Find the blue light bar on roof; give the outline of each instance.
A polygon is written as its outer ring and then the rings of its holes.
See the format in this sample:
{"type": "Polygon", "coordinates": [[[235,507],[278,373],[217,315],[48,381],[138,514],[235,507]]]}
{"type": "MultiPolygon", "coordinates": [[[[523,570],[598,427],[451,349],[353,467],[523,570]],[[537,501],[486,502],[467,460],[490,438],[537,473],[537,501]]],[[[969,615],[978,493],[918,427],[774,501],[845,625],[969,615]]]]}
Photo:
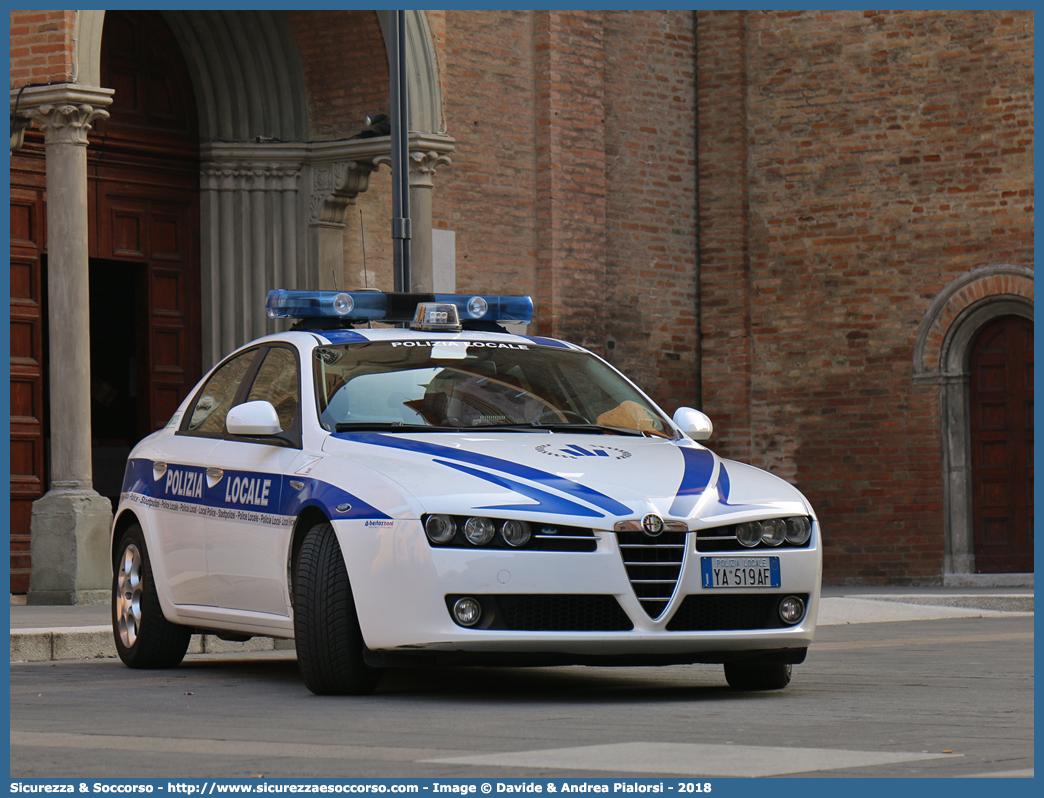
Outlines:
{"type": "Polygon", "coordinates": [[[342,292],[275,289],[268,292],[266,307],[268,317],[274,319],[290,319],[321,318],[363,321],[409,322],[413,320],[417,304],[423,302],[449,303],[456,305],[461,323],[480,322],[530,324],[533,316],[533,303],[529,296],[463,295],[408,293],[388,293],[365,291],[342,292]]]}

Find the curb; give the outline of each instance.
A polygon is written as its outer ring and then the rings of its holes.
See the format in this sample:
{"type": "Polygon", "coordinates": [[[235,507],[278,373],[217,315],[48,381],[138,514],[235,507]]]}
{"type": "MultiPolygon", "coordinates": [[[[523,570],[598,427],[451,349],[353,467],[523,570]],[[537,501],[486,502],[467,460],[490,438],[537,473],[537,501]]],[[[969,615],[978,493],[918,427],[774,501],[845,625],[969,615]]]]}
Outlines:
{"type": "MultiPolygon", "coordinates": [[[[116,658],[117,654],[113,640],[111,626],[93,626],[50,629],[12,629],[10,635],[10,662],[32,662],[86,659],[116,658]]],[[[241,653],[278,650],[283,651],[293,651],[295,647],[292,640],[257,637],[245,642],[235,642],[225,641],[213,635],[192,635],[187,654],[208,654],[241,653]]]]}

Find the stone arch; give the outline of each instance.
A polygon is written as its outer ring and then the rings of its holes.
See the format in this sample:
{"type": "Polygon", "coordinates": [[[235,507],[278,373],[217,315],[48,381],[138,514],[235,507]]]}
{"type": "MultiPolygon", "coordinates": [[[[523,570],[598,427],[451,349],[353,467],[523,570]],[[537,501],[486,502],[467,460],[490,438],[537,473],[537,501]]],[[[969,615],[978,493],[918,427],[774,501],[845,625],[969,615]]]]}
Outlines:
{"type": "Polygon", "coordinates": [[[953,585],[983,583],[985,577],[990,584],[1015,583],[1022,581],[1017,575],[1007,579],[993,575],[976,577],[974,560],[971,487],[972,482],[969,391],[971,346],[978,334],[988,323],[1001,316],[1016,315],[1033,320],[1033,269],[1007,264],[981,267],[957,278],[946,287],[932,304],[922,323],[914,351],[914,379],[919,382],[936,383],[940,386],[940,409],[942,453],[945,542],[944,553],[944,583],[953,585]]]}
{"type": "MultiPolygon", "coordinates": [[[[201,141],[250,141],[260,136],[300,142],[308,140],[307,95],[296,47],[283,11],[163,11],[164,16],[185,50],[200,107],[201,141]],[[245,109],[238,103],[249,97],[249,107],[245,109]]],[[[419,10],[406,11],[408,57],[411,68],[410,96],[412,129],[422,132],[445,133],[445,119],[436,58],[425,11],[419,10]]],[[[100,86],[100,53],[105,11],[101,10],[79,10],[76,25],[75,82],[88,86],[100,86]]],[[[377,16],[387,46],[390,11],[378,11],[377,16]]]]}
{"type": "Polygon", "coordinates": [[[959,277],[946,286],[932,304],[923,321],[915,344],[913,369],[914,379],[918,381],[932,381],[944,375],[946,370],[942,353],[946,338],[952,330],[955,320],[974,304],[983,301],[991,302],[1008,297],[1016,297],[1033,304],[1033,270],[1027,267],[1008,264],[996,264],[978,268],[959,277]]]}
{"type": "MultiPolygon", "coordinates": [[[[446,128],[437,63],[433,46],[433,39],[424,10],[407,10],[405,14],[406,22],[407,63],[410,67],[410,82],[408,88],[411,130],[424,133],[446,133],[446,128]]],[[[378,17],[386,46],[389,40],[390,11],[377,11],[378,17]]]]}
{"type": "MultiPolygon", "coordinates": [[[[325,288],[343,260],[343,216],[354,194],[364,190],[376,156],[389,150],[388,139],[316,141],[310,120],[307,83],[292,25],[285,11],[174,11],[161,12],[183,51],[197,100],[200,135],[200,231],[202,298],[203,365],[205,370],[226,351],[273,330],[262,309],[267,288],[325,288]],[[330,184],[330,176],[344,174],[346,181],[330,184]]],[[[407,56],[410,64],[411,128],[452,149],[452,141],[442,135],[444,115],[433,40],[424,10],[406,11],[407,56]]],[[[100,56],[104,11],[80,11],[77,20],[76,63],[79,83],[97,86],[100,81],[100,56]]],[[[375,12],[387,48],[390,12],[375,12]]]]}

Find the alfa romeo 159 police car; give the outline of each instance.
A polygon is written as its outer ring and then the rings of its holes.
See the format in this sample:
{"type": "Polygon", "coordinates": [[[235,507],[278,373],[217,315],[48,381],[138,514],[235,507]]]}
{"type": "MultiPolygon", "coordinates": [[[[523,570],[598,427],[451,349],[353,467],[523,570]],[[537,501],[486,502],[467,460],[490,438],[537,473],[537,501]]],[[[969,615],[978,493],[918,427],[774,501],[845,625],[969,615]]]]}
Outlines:
{"type": "Polygon", "coordinates": [[[530,298],[275,290],[267,295],[269,317],[296,320],[291,330],[254,341],[226,357],[195,388],[164,428],[141,441],[131,453],[112,534],[114,636],[119,655],[131,668],[172,667],[182,660],[193,630],[241,640],[256,636],[294,639],[303,682],[318,695],[373,690],[383,668],[402,664],[615,665],[723,663],[728,684],[740,689],[782,689],[813,639],[821,579],[821,532],[811,505],[794,487],[763,471],[719,457],[699,443],[713,428],[703,412],[681,407],[670,417],[608,363],[577,345],[542,337],[508,334],[501,324],[531,322],[530,298]]]}

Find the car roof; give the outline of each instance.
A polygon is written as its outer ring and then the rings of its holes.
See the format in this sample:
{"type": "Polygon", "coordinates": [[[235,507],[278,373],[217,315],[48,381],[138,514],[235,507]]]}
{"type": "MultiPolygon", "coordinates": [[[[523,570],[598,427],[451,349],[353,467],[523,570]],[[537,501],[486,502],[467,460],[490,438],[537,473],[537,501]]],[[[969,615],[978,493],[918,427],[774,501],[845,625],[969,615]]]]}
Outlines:
{"type": "Polygon", "coordinates": [[[387,341],[436,342],[457,341],[499,343],[569,349],[579,351],[586,351],[580,346],[556,339],[540,336],[467,330],[459,332],[426,332],[395,328],[357,328],[355,329],[335,329],[303,331],[295,333],[312,336],[321,344],[344,344],[387,341]]]}

